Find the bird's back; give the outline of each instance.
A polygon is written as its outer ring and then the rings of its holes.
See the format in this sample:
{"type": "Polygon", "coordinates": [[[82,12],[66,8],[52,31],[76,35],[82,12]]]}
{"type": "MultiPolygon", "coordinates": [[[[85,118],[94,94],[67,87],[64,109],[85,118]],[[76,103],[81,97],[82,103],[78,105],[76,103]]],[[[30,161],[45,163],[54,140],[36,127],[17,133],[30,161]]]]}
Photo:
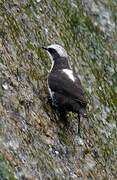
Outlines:
{"type": "Polygon", "coordinates": [[[66,111],[79,112],[81,111],[82,116],[85,112],[87,102],[86,101],[84,95],[83,89],[81,83],[79,79],[73,72],[71,69],[67,69],[67,70],[63,68],[62,69],[54,68],[53,69],[50,73],[48,77],[48,81],[49,87],[53,93],[54,100],[58,106],[66,110],[66,111]],[[66,73],[68,72],[72,74],[70,74],[66,73]]]}

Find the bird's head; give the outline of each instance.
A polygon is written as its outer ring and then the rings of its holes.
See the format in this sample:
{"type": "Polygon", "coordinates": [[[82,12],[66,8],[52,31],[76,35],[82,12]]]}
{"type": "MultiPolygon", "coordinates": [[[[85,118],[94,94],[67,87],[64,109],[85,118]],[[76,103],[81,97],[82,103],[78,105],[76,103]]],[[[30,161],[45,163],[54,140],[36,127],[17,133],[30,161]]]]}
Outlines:
{"type": "Polygon", "coordinates": [[[46,47],[41,47],[48,52],[51,57],[51,59],[55,61],[56,59],[61,58],[65,58],[65,60],[68,56],[67,53],[63,47],[57,44],[54,44],[50,45],[46,47]]]}

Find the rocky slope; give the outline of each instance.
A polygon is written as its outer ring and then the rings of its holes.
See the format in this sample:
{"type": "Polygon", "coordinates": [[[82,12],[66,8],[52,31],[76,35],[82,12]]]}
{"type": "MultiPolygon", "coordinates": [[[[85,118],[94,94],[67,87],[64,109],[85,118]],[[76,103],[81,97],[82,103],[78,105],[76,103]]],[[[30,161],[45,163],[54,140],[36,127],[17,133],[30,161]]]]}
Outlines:
{"type": "Polygon", "coordinates": [[[116,107],[117,101],[116,97],[117,89],[116,85],[117,81],[116,65],[117,53],[117,31],[116,27],[117,15],[117,5],[116,1],[102,0],[97,1],[91,0],[67,0],[63,1],[23,0],[2,0],[0,3],[0,180],[11,180],[15,179],[24,180],[45,180],[50,179],[55,180],[68,180],[93,179],[102,180],[107,179],[112,180],[116,179],[116,168],[115,164],[116,154],[116,107]],[[79,144],[76,133],[77,129],[77,120],[75,115],[69,113],[67,125],[60,121],[47,103],[47,76],[51,63],[49,57],[39,48],[43,45],[53,44],[56,43],[63,45],[69,54],[70,60],[70,64],[79,75],[85,90],[86,95],[88,102],[87,108],[89,119],[82,119],[82,143],[79,144]]]}

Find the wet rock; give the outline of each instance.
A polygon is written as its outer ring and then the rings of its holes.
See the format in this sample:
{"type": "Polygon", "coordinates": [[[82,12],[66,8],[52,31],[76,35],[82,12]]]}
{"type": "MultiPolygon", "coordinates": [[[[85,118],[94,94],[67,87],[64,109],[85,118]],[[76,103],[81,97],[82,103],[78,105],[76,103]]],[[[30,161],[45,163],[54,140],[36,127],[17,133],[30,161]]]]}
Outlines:
{"type": "Polygon", "coordinates": [[[84,0],[83,1],[85,4],[89,14],[93,16],[94,18],[94,26],[98,26],[100,29],[102,31],[108,35],[106,36],[110,36],[110,33],[114,32],[115,28],[115,23],[112,18],[112,15],[110,10],[106,8],[106,4],[105,6],[100,2],[98,2],[100,1],[96,2],[92,0],[87,0],[89,1],[84,0]]]}

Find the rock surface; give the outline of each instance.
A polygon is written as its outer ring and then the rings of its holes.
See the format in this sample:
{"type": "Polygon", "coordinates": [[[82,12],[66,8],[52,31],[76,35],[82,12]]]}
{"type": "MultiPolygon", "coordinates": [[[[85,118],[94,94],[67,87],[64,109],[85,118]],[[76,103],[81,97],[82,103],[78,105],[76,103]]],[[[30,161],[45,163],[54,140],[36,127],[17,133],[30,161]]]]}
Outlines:
{"type": "Polygon", "coordinates": [[[74,180],[95,179],[100,180],[107,179],[112,180],[116,179],[116,167],[115,163],[116,159],[116,107],[117,101],[116,97],[117,89],[116,85],[117,83],[116,63],[117,55],[117,31],[116,27],[117,13],[117,1],[104,1],[100,0],[97,2],[93,0],[46,1],[38,0],[14,0],[6,1],[2,0],[0,3],[0,180],[12,180],[16,179],[23,180],[48,180],[46,179],[55,180],[74,180]],[[77,120],[75,115],[69,113],[67,125],[60,121],[47,103],[47,76],[51,63],[49,57],[39,48],[43,45],[45,45],[56,43],[63,45],[69,54],[70,60],[70,64],[79,75],[85,90],[88,101],[88,119],[82,119],[82,139],[79,140],[76,134],[77,128],[77,120]]]}

